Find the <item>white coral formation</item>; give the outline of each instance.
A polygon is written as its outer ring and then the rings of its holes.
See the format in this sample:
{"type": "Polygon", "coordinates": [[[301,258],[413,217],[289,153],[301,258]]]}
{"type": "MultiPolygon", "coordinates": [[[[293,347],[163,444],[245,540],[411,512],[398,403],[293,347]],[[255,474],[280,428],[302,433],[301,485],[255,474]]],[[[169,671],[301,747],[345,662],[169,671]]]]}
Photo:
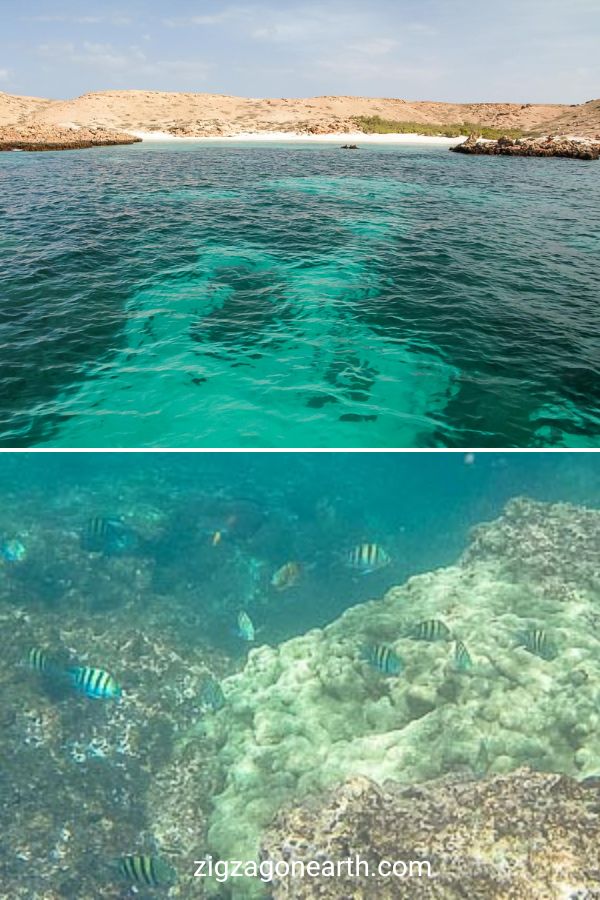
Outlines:
{"type": "Polygon", "coordinates": [[[225,858],[254,858],[260,834],[280,806],[329,787],[350,776],[363,775],[377,781],[421,782],[451,771],[471,770],[477,775],[508,772],[524,764],[543,770],[564,772],[580,778],[600,771],[600,623],[600,595],[591,549],[600,547],[600,512],[564,505],[550,505],[515,500],[498,521],[477,531],[473,545],[457,565],[410,579],[406,585],[392,589],[384,599],[354,607],[325,629],[311,631],[276,648],[262,647],[252,652],[245,670],[224,683],[228,703],[217,717],[225,787],[216,798],[209,836],[212,850],[225,858]],[[453,644],[444,642],[428,643],[403,637],[407,624],[438,617],[466,644],[475,664],[469,672],[458,673],[453,666],[453,644]],[[403,673],[394,679],[382,676],[361,660],[361,646],[372,641],[390,643],[406,664],[403,673]],[[530,627],[543,628],[560,649],[555,660],[547,662],[518,646],[517,633],[530,627]],[[572,543],[560,536],[583,535],[572,543]]]}

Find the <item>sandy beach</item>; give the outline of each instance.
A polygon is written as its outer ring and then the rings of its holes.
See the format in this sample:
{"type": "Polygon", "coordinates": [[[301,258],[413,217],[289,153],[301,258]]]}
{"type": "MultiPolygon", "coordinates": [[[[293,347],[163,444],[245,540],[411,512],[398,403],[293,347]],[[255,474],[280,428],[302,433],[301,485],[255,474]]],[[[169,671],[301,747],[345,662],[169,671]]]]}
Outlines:
{"type": "Polygon", "coordinates": [[[280,131],[266,132],[247,132],[234,135],[209,137],[205,136],[177,136],[166,132],[130,131],[131,135],[139,138],[144,142],[174,142],[235,143],[239,142],[248,143],[286,142],[293,143],[363,144],[382,144],[386,145],[409,144],[421,144],[453,146],[466,140],[465,136],[454,138],[421,135],[417,134],[365,134],[360,132],[350,133],[312,134],[293,133],[280,131]]]}

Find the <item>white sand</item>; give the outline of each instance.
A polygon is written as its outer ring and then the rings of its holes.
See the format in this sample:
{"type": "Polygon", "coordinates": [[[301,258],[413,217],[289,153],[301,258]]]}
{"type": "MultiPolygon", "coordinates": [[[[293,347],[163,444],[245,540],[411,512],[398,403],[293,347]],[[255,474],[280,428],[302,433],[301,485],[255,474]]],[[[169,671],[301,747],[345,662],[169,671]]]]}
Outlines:
{"type": "Polygon", "coordinates": [[[453,146],[466,140],[465,136],[454,138],[421,135],[409,133],[403,134],[379,134],[347,133],[310,135],[298,133],[282,132],[248,132],[230,136],[210,137],[178,137],[166,132],[127,131],[133,135],[139,137],[144,141],[189,141],[206,142],[287,142],[353,144],[375,143],[380,144],[428,144],[448,146],[453,146]]]}

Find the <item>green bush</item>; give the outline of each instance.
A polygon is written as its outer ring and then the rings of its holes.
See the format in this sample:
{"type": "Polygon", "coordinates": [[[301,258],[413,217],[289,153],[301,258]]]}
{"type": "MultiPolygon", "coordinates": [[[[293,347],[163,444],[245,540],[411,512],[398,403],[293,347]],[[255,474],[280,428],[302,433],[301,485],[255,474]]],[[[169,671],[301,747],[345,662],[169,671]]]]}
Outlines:
{"type": "Polygon", "coordinates": [[[448,124],[426,124],[409,121],[400,121],[386,120],[378,116],[361,116],[354,119],[359,130],[368,134],[401,134],[410,133],[428,136],[456,137],[475,133],[485,138],[494,139],[504,136],[515,138],[522,137],[525,133],[522,129],[514,128],[499,129],[468,122],[448,124]]]}

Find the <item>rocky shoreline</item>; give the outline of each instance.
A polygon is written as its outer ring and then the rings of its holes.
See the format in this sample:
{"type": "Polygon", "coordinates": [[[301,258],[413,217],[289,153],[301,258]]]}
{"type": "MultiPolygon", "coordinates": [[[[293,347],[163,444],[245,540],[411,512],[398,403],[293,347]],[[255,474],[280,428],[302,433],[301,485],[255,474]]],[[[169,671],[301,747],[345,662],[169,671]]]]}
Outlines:
{"type": "Polygon", "coordinates": [[[598,160],[600,156],[600,142],[591,142],[561,137],[552,136],[540,138],[526,138],[512,139],[508,137],[502,137],[495,141],[482,141],[477,134],[471,134],[465,142],[450,148],[452,152],[456,152],[471,155],[491,155],[541,157],[558,157],[585,160],[598,160]]]}
{"type": "Polygon", "coordinates": [[[87,149],[95,147],[106,146],[127,145],[141,142],[140,138],[121,132],[99,127],[89,127],[73,128],[57,126],[49,126],[37,125],[11,125],[0,128],[0,151],[23,151],[34,152],[87,149]]]}

